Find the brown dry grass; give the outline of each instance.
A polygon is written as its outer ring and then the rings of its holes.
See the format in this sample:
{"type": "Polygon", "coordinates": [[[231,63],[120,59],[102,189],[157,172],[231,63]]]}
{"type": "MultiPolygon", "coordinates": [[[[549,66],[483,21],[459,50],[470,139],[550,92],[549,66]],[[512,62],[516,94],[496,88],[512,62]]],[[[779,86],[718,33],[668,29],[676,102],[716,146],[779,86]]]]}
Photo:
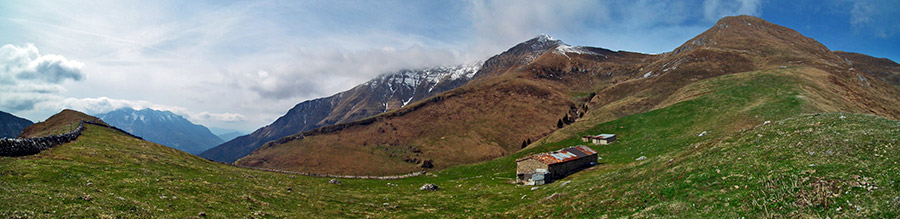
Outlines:
{"type": "MultiPolygon", "coordinates": [[[[531,138],[535,145],[562,140],[584,131],[599,123],[672,105],[701,95],[709,90],[701,85],[688,86],[707,79],[743,72],[784,69],[782,73],[799,75],[813,111],[870,113],[896,119],[900,116],[899,90],[864,71],[851,69],[850,64],[821,44],[792,30],[749,16],[724,18],[714,27],[670,53],[654,55],[596,50],[601,55],[563,54],[550,50],[526,65],[510,67],[508,72],[479,80],[431,99],[363,121],[319,131],[304,139],[262,148],[241,160],[236,164],[272,168],[329,173],[370,174],[392,174],[419,170],[415,164],[402,161],[410,158],[434,160],[437,169],[495,158],[517,151],[523,140],[531,138]],[[558,130],[555,126],[556,121],[567,113],[580,112],[584,103],[589,110],[575,123],[558,130]],[[591,100],[581,100],[581,94],[596,93],[591,100]]],[[[735,124],[728,130],[741,130],[754,124],[735,124]]],[[[855,66],[872,65],[879,62],[859,62],[855,66]]]]}
{"type": "Polygon", "coordinates": [[[551,90],[533,81],[510,77],[502,77],[495,80],[482,82],[480,86],[473,86],[443,95],[440,101],[427,103],[416,110],[397,116],[383,116],[377,118],[369,124],[352,126],[333,133],[318,134],[272,147],[265,147],[235,162],[240,165],[322,173],[347,174],[394,174],[420,170],[415,163],[405,162],[404,159],[432,160],[437,169],[496,158],[519,150],[521,142],[525,139],[537,139],[555,130],[555,124],[573,105],[564,94],[551,90]]]}
{"type": "Polygon", "coordinates": [[[65,109],[44,121],[36,123],[22,131],[21,137],[39,137],[59,134],[68,133],[76,129],[81,121],[87,121],[104,124],[106,123],[95,117],[76,111],[68,109],[65,109]]]}

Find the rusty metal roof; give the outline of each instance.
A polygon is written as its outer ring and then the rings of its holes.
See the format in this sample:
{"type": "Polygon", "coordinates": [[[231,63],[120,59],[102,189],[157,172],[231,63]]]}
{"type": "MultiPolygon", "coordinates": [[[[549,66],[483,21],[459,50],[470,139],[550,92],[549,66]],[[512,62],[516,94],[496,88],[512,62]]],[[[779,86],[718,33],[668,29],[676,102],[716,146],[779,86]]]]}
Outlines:
{"type": "Polygon", "coordinates": [[[591,135],[583,136],[583,138],[598,139],[607,139],[611,137],[615,137],[617,135],[613,134],[600,134],[596,135],[591,135]]]}
{"type": "Polygon", "coordinates": [[[517,162],[532,158],[542,162],[549,165],[554,164],[566,162],[579,159],[585,157],[596,154],[597,152],[589,147],[583,145],[579,145],[550,152],[537,154],[522,158],[516,160],[517,162]]]}

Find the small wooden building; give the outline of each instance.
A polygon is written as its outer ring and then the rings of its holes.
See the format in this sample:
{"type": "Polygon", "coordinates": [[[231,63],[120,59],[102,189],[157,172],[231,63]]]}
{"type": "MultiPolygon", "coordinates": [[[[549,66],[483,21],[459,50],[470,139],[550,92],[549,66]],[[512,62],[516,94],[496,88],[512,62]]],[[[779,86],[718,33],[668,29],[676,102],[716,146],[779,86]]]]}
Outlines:
{"type": "Polygon", "coordinates": [[[597,145],[604,145],[609,144],[615,141],[616,141],[616,135],[614,134],[600,134],[598,135],[593,135],[583,136],[582,139],[585,142],[590,142],[597,145]]]}
{"type": "Polygon", "coordinates": [[[517,182],[529,185],[538,185],[548,183],[563,178],[568,175],[582,169],[596,164],[598,157],[597,152],[589,147],[583,145],[579,145],[551,152],[532,155],[524,158],[517,159],[517,182]]]}

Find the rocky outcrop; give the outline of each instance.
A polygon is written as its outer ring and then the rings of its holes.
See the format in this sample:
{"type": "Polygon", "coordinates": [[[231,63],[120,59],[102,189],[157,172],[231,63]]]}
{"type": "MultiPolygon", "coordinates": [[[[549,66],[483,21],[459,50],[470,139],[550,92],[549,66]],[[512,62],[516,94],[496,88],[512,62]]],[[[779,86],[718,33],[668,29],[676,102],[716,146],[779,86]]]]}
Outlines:
{"type": "Polygon", "coordinates": [[[439,189],[439,187],[437,185],[433,184],[426,184],[421,187],[420,186],[420,190],[425,191],[438,191],[439,189]]]}

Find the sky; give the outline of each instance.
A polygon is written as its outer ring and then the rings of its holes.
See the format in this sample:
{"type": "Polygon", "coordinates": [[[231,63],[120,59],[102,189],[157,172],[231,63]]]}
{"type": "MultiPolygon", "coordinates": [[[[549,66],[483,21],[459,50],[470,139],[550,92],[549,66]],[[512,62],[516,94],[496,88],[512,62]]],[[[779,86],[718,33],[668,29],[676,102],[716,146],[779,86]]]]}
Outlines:
{"type": "Polygon", "coordinates": [[[169,110],[204,126],[248,132],[269,124],[301,101],[333,95],[388,72],[432,66],[466,64],[486,59],[534,36],[547,34],[570,45],[590,46],[654,54],[668,52],[709,28],[721,17],[744,14],[756,16],[795,30],[822,43],[831,49],[863,53],[896,61],[900,60],[900,22],[900,0],[812,0],[806,1],[722,0],[672,1],[667,0],[603,1],[482,0],[438,1],[332,1],[158,1],[98,0],[88,1],[0,0],[0,110],[38,122],[65,108],[96,114],[122,108],[169,110]]]}

